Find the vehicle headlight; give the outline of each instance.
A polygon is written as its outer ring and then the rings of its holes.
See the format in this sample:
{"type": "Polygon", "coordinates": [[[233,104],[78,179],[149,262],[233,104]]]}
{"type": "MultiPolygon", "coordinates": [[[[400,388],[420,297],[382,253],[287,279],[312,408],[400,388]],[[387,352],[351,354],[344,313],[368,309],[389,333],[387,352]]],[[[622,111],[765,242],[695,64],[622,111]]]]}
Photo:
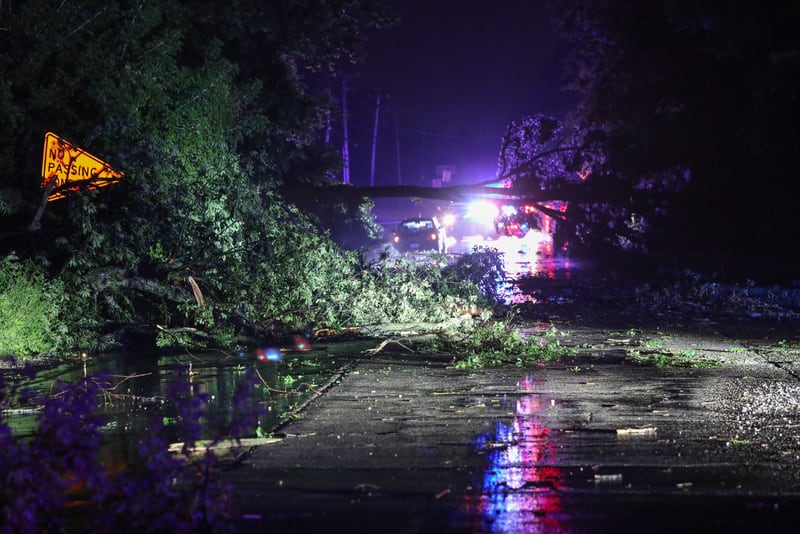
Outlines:
{"type": "Polygon", "coordinates": [[[466,217],[471,218],[486,223],[492,223],[498,215],[499,211],[497,206],[493,203],[488,201],[475,201],[470,204],[467,209],[466,217]]]}
{"type": "Polygon", "coordinates": [[[506,216],[511,216],[516,215],[517,211],[516,207],[515,207],[511,205],[503,205],[501,209],[502,214],[506,216]]]}

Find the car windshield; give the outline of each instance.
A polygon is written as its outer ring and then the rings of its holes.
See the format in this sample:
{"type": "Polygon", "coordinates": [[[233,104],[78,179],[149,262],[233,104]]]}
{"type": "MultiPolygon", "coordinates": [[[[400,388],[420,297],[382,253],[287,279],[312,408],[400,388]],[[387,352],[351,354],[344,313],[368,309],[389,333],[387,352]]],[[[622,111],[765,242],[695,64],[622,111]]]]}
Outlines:
{"type": "Polygon", "coordinates": [[[425,230],[435,230],[434,224],[432,220],[428,219],[423,219],[421,220],[411,220],[403,221],[401,225],[403,229],[408,230],[413,232],[417,232],[425,230]]]}

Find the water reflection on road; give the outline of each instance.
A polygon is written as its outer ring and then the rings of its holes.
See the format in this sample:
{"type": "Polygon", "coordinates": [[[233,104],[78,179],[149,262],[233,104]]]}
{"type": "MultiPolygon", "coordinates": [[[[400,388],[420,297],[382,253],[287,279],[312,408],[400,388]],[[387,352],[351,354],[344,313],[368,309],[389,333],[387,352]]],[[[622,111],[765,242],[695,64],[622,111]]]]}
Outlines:
{"type": "Polygon", "coordinates": [[[527,277],[539,276],[553,279],[559,277],[570,279],[574,271],[578,267],[563,250],[555,250],[551,235],[534,230],[527,233],[524,237],[502,236],[487,241],[480,236],[467,236],[450,247],[451,252],[456,254],[469,252],[481,247],[495,249],[501,253],[507,278],[506,284],[501,291],[508,303],[518,303],[530,301],[531,297],[522,293],[516,286],[514,282],[527,277]]]}
{"type": "Polygon", "coordinates": [[[558,446],[545,422],[545,413],[551,402],[547,397],[537,392],[536,379],[528,375],[520,380],[518,386],[522,395],[516,400],[515,413],[511,423],[497,422],[493,433],[481,436],[477,441],[477,448],[487,455],[487,465],[480,484],[481,494],[468,497],[465,506],[468,517],[480,517],[483,525],[476,525],[481,531],[542,533],[568,532],[568,525],[560,491],[563,470],[558,467],[558,446]]]}
{"type": "MultiPolygon", "coordinates": [[[[101,455],[104,465],[124,466],[138,460],[138,443],[158,419],[165,423],[173,441],[183,441],[174,425],[175,409],[166,399],[171,384],[177,381],[191,383],[195,392],[207,394],[209,413],[224,418],[232,409],[230,401],[247,368],[255,367],[261,380],[254,393],[254,400],[266,408],[259,422],[260,433],[265,434],[286,418],[291,411],[307,399],[346,362],[352,360],[352,354],[331,353],[323,344],[310,351],[295,352],[287,349],[281,362],[259,361],[256,351],[228,354],[219,352],[197,353],[166,356],[150,356],[142,354],[111,354],[89,355],[40,372],[29,386],[36,391],[48,392],[55,380],[73,384],[86,376],[101,377],[106,385],[97,413],[107,422],[102,428],[104,439],[101,455]]],[[[28,435],[36,430],[36,412],[9,417],[10,423],[18,435],[28,435]]],[[[204,438],[211,438],[213,429],[206,428],[204,438]]]]}
{"type": "MultiPolygon", "coordinates": [[[[497,421],[493,433],[481,436],[475,445],[486,455],[486,467],[479,485],[481,494],[468,497],[465,506],[467,517],[480,518],[482,524],[473,526],[479,531],[544,533],[569,532],[569,517],[565,511],[561,486],[564,471],[559,466],[558,445],[546,423],[546,413],[552,401],[537,390],[537,379],[529,374],[520,379],[518,386],[521,396],[516,400],[513,419],[509,422],[497,421]]],[[[531,296],[521,293],[514,282],[527,277],[541,276],[552,279],[558,277],[569,279],[576,267],[564,252],[555,250],[551,235],[532,230],[523,238],[503,236],[487,242],[479,237],[466,237],[455,248],[464,252],[480,247],[494,248],[502,254],[507,281],[503,289],[507,302],[518,303],[531,300],[531,296]]]]}

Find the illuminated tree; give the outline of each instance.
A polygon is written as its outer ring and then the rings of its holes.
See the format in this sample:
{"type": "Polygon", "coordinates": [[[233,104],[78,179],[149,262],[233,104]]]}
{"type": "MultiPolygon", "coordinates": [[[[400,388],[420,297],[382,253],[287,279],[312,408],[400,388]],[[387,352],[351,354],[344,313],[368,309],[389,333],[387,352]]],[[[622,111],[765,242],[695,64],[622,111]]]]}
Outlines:
{"type": "Polygon", "coordinates": [[[36,257],[71,288],[76,302],[75,316],[112,328],[133,324],[230,328],[245,322],[254,329],[277,319],[293,324],[333,320],[331,310],[321,304],[334,285],[351,274],[352,264],[320,230],[322,224],[285,201],[280,192],[297,163],[315,157],[310,149],[324,113],[322,91],[314,90],[313,77],[322,70],[335,72],[340,62],[355,60],[363,28],[378,23],[370,2],[305,0],[207,2],[126,0],[121,2],[34,0],[0,3],[0,159],[0,215],[4,212],[2,252],[16,251],[23,258],[36,257]],[[37,233],[27,229],[41,195],[39,187],[42,143],[46,131],[53,131],[99,156],[126,174],[122,182],[99,191],[85,191],[49,204],[37,233]]]}

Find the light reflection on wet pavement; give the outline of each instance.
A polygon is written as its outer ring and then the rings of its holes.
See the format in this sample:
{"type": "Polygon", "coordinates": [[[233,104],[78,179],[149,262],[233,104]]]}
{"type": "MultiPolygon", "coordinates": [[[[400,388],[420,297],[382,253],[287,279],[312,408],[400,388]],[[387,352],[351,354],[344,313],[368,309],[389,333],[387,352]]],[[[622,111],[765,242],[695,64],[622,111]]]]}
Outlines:
{"type": "Polygon", "coordinates": [[[485,240],[479,236],[467,236],[450,248],[455,255],[469,252],[479,248],[494,249],[501,253],[507,281],[500,287],[500,293],[508,304],[517,304],[531,301],[530,295],[526,295],[517,288],[514,281],[527,277],[562,278],[569,281],[575,270],[581,267],[563,251],[555,249],[551,235],[532,230],[523,237],[501,236],[491,240],[485,240]]]}
{"type": "Polygon", "coordinates": [[[535,391],[535,379],[527,374],[519,383],[520,391],[528,393],[515,400],[515,414],[511,423],[497,422],[494,433],[481,436],[477,439],[477,448],[486,454],[487,462],[480,496],[469,496],[466,500],[467,514],[481,516],[491,532],[516,532],[545,533],[565,531],[569,521],[562,508],[562,475],[557,456],[559,447],[551,435],[551,430],[541,418],[542,412],[550,401],[535,391]]]}
{"type": "MultiPolygon", "coordinates": [[[[252,519],[240,523],[244,533],[269,529],[314,532],[333,526],[351,532],[594,532],[754,532],[763,526],[774,532],[789,532],[800,515],[797,477],[767,451],[731,445],[732,432],[712,412],[714,396],[730,372],[718,369],[661,370],[625,364],[615,360],[570,360],[522,369],[483,369],[472,373],[449,370],[446,361],[417,354],[384,354],[361,361],[356,370],[306,410],[305,417],[285,427],[282,442],[255,450],[244,469],[230,473],[244,512],[252,519]]],[[[751,381],[760,374],[750,367],[751,381]]]]}

